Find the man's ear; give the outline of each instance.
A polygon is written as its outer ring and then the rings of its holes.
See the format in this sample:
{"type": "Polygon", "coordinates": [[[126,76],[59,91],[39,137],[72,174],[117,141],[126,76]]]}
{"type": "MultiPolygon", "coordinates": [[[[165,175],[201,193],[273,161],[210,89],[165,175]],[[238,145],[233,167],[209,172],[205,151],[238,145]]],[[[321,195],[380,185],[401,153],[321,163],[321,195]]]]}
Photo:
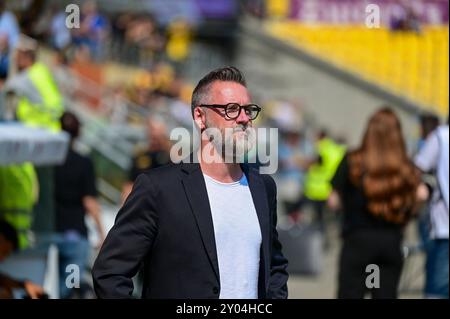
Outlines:
{"type": "Polygon", "coordinates": [[[204,111],[201,107],[196,107],[195,106],[193,116],[194,114],[194,120],[200,131],[203,131],[205,128],[206,130],[206,115],[204,111]]]}

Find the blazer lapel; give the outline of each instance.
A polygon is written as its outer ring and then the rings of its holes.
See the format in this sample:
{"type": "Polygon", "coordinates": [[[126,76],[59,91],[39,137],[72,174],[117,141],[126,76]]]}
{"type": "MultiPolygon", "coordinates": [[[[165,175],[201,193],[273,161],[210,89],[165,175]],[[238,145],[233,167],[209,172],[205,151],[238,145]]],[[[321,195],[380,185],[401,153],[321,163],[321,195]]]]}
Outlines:
{"type": "Polygon", "coordinates": [[[193,214],[195,218],[202,238],[203,244],[218,280],[220,282],[218,262],[213,223],[209,200],[204,179],[200,167],[199,163],[182,163],[182,169],[186,174],[182,179],[182,183],[188,199],[193,214]]]}
{"type": "Polygon", "coordinates": [[[262,238],[262,256],[260,257],[264,268],[264,287],[266,288],[268,284],[270,261],[269,241],[270,227],[270,223],[269,219],[270,213],[267,198],[267,194],[265,185],[262,179],[255,171],[251,169],[246,165],[241,165],[243,170],[246,175],[248,181],[254,204],[257,214],[260,226],[262,238]]]}

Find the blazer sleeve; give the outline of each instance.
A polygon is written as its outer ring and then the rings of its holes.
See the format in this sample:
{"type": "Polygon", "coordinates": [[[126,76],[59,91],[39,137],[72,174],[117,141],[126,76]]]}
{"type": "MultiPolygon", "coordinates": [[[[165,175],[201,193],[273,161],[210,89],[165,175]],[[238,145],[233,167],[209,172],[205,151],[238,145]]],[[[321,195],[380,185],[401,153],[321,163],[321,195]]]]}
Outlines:
{"type": "Polygon", "coordinates": [[[133,291],[133,284],[132,279],[137,272],[144,258],[148,253],[157,234],[157,226],[158,220],[155,208],[155,200],[156,194],[152,183],[150,177],[145,174],[141,174],[137,179],[135,183],[132,191],[117,215],[114,225],[108,234],[102,246],[98,256],[94,264],[92,272],[95,292],[99,298],[131,298],[133,291]]]}
{"type": "Polygon", "coordinates": [[[282,252],[282,246],[278,238],[278,233],[276,228],[277,224],[277,190],[275,182],[270,176],[265,176],[266,182],[271,218],[271,260],[268,293],[268,299],[287,299],[288,295],[288,286],[287,288],[288,275],[287,271],[288,261],[284,256],[282,252]]]}

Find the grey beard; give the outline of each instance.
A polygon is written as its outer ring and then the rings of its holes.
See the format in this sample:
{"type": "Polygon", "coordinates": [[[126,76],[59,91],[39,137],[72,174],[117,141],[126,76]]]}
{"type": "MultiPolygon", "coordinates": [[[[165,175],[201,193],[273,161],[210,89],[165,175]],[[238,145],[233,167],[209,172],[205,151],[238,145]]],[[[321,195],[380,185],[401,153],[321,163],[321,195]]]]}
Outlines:
{"type": "MultiPolygon", "coordinates": [[[[209,140],[213,145],[216,150],[221,156],[225,163],[239,163],[243,162],[247,153],[254,147],[255,143],[255,132],[253,127],[241,125],[238,125],[237,127],[220,130],[221,135],[221,139],[215,139],[213,135],[209,136],[209,140]],[[240,138],[235,137],[236,132],[245,132],[245,136],[240,138]],[[229,131],[232,129],[232,132],[229,131]]],[[[207,128],[213,128],[208,121],[206,123],[207,128]]]]}

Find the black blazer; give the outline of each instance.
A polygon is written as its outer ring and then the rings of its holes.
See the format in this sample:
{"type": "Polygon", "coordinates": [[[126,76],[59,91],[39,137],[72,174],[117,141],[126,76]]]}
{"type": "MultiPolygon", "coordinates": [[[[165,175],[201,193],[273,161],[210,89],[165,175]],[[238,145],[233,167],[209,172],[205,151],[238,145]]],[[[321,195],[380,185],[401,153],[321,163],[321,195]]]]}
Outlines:
{"type": "MultiPolygon", "coordinates": [[[[131,193],[120,210],[95,262],[92,272],[96,294],[100,298],[130,298],[133,291],[132,278],[142,265],[144,272],[142,298],[159,298],[194,299],[218,298],[220,293],[219,272],[212,217],[204,178],[199,163],[181,163],[150,170],[138,177],[131,193]]],[[[269,175],[261,175],[254,169],[243,165],[258,217],[262,236],[258,290],[258,298],[287,298],[287,261],[282,254],[276,228],[276,185],[269,175]]]]}

